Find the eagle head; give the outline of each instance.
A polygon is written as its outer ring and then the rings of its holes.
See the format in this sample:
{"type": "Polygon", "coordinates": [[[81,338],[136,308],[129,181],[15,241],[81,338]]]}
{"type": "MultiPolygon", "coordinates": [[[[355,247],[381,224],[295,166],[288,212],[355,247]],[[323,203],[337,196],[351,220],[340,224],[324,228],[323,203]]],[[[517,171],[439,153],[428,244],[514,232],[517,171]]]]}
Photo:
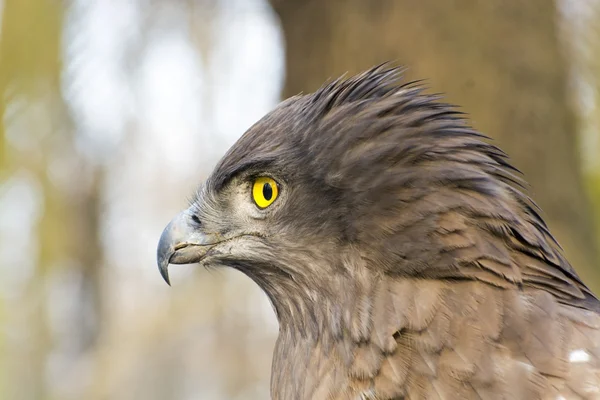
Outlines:
{"type": "MultiPolygon", "coordinates": [[[[333,325],[338,307],[354,300],[357,292],[370,290],[371,283],[383,276],[395,276],[483,280],[499,287],[522,283],[524,277],[511,259],[510,240],[515,248],[529,246],[546,253],[545,259],[554,261],[552,279],[559,275],[570,285],[579,279],[563,257],[532,202],[518,188],[523,183],[500,149],[482,140],[484,136],[469,127],[455,107],[439,102],[439,96],[426,94],[416,83],[399,83],[400,69],[380,66],[352,78],[335,80],[312,94],[289,98],[249,129],[222,158],[208,179],[199,187],[190,207],[175,217],[161,235],[157,255],[160,272],[168,283],[168,264],[199,263],[206,266],[228,266],[240,270],[256,282],[269,296],[281,324],[302,320],[303,329],[318,333],[322,324],[333,325]],[[330,323],[321,319],[317,310],[326,310],[330,323]]],[[[555,282],[540,282],[536,285],[561,286],[555,282]]],[[[581,300],[588,296],[576,289],[581,300]]]]}

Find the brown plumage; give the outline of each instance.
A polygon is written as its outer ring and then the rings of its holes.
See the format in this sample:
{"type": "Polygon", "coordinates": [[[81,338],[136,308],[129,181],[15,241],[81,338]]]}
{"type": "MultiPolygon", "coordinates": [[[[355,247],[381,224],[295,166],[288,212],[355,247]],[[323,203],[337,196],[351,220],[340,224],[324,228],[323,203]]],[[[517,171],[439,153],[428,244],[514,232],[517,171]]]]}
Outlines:
{"type": "Polygon", "coordinates": [[[159,268],[167,280],[167,264],[197,262],[207,266],[229,266],[243,271],[265,291],[273,305],[281,327],[273,361],[271,398],[280,400],[297,399],[600,399],[600,303],[572,269],[532,201],[523,193],[523,182],[500,149],[484,141],[485,137],[471,129],[456,109],[440,102],[438,97],[424,94],[418,84],[398,84],[399,70],[380,66],[358,76],[330,83],[313,94],[290,98],[248,130],[221,160],[188,210],[177,216],[165,230],[158,247],[159,268]]]}

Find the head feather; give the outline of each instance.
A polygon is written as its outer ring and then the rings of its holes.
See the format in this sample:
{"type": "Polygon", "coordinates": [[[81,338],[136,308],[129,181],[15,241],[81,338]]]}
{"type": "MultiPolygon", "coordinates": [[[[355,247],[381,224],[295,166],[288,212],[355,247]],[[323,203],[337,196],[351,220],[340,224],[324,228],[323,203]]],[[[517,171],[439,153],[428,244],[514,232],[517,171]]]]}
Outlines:
{"type": "Polygon", "coordinates": [[[383,64],[354,77],[334,80],[312,94],[297,96],[287,100],[248,130],[219,163],[211,180],[214,190],[218,190],[237,174],[248,169],[275,172],[295,193],[279,222],[304,234],[327,235],[360,248],[364,257],[386,273],[456,278],[481,279],[480,269],[500,279],[507,279],[511,284],[540,286],[566,294],[561,301],[575,305],[597,308],[597,301],[572,268],[540,215],[539,209],[524,191],[526,184],[505,153],[467,123],[462,112],[441,101],[441,95],[426,94],[419,81],[401,83],[402,69],[383,64]],[[465,228],[450,235],[440,233],[439,220],[454,216],[465,221],[465,228]],[[525,256],[535,268],[517,264],[525,256]]]}

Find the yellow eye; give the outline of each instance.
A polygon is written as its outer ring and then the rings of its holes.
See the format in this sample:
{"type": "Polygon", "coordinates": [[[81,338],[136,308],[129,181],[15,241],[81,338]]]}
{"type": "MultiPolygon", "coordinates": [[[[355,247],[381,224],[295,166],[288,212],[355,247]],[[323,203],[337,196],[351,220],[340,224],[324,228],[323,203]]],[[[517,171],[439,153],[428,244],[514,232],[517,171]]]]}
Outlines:
{"type": "Polygon", "coordinates": [[[257,206],[262,209],[266,208],[274,202],[278,195],[278,187],[276,182],[272,179],[268,177],[260,177],[254,180],[252,191],[253,198],[257,206]]]}

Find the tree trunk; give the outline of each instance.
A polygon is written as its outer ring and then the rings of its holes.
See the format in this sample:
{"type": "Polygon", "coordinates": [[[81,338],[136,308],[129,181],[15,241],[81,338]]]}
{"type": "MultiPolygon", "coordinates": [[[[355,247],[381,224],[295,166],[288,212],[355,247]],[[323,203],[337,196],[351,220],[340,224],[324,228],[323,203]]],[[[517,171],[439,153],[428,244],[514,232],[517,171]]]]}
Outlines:
{"type": "Polygon", "coordinates": [[[547,222],[581,276],[596,292],[600,292],[600,272],[596,266],[598,259],[591,207],[585,193],[577,149],[576,122],[567,97],[567,68],[561,53],[557,33],[557,13],[554,2],[546,0],[457,0],[453,1],[369,0],[271,0],[272,4],[281,21],[286,44],[287,80],[283,96],[312,91],[329,78],[334,78],[346,72],[354,73],[389,60],[408,66],[407,79],[427,79],[426,84],[436,92],[444,92],[448,101],[462,106],[469,114],[474,127],[492,137],[509,155],[531,185],[530,193],[542,208],[547,222]]]}

